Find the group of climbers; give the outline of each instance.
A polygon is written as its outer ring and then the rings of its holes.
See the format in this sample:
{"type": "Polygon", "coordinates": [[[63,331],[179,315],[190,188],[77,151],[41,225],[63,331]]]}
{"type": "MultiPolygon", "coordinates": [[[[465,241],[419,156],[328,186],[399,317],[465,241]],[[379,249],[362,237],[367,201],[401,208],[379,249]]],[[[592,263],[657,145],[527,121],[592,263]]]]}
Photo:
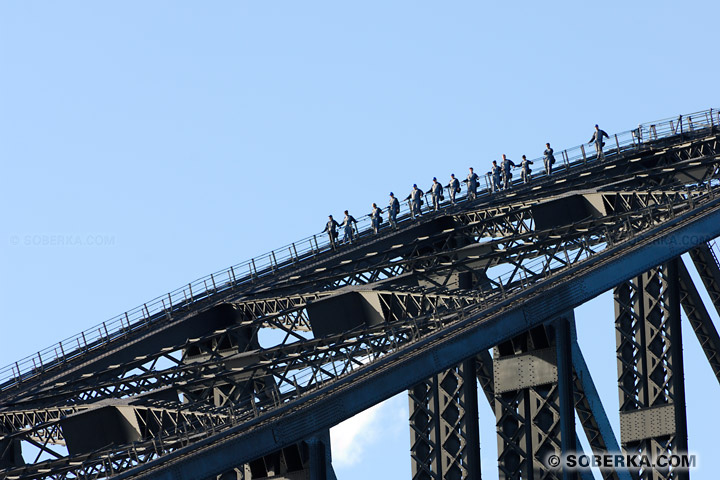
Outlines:
{"type": "MultiPolygon", "coordinates": [[[[438,211],[444,198],[444,193],[446,189],[449,195],[450,205],[454,206],[456,202],[456,196],[461,190],[460,182],[453,173],[448,184],[444,186],[434,176],[430,190],[424,191],[414,184],[410,193],[405,199],[408,203],[411,218],[415,219],[421,215],[424,195],[431,195],[432,206],[431,211],[438,211]]],[[[523,154],[519,166],[503,154],[499,165],[496,159],[492,161],[491,170],[487,173],[490,192],[496,192],[512,188],[512,168],[519,168],[523,184],[531,181],[531,170],[530,165],[534,163],[523,154]]],[[[343,222],[339,225],[330,214],[329,219],[322,233],[327,233],[333,250],[338,244],[338,229],[343,229],[344,235],[342,242],[352,244],[359,236],[356,219],[345,209],[343,222]]],[[[467,178],[461,182],[467,185],[467,200],[471,201],[477,199],[477,191],[479,184],[479,177],[470,166],[467,178]]],[[[609,138],[608,134],[599,128],[596,123],[594,133],[588,144],[595,144],[598,159],[604,159],[603,149],[604,143],[603,138],[609,138]]],[[[388,208],[388,222],[393,229],[397,229],[397,216],[400,210],[400,202],[391,191],[388,208]]],[[[381,228],[383,210],[373,202],[370,216],[373,232],[376,236],[381,228]]],[[[548,142],[543,153],[543,162],[546,175],[551,175],[555,162],[554,151],[548,142]]]]}

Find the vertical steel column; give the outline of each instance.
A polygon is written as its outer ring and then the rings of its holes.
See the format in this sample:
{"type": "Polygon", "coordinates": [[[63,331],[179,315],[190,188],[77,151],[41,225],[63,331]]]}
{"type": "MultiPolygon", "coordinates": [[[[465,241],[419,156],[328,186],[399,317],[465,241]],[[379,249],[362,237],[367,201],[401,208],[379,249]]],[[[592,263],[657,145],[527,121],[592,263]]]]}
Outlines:
{"type": "Polygon", "coordinates": [[[213,480],[254,480],[273,479],[280,480],[284,479],[329,480],[337,480],[332,465],[331,446],[329,430],[324,430],[296,444],[289,446],[253,461],[217,477],[213,480]]]}
{"type": "Polygon", "coordinates": [[[453,368],[430,378],[409,390],[412,479],[417,480],[444,479],[480,479],[479,430],[477,404],[478,402],[475,357],[453,368]]]}
{"type": "Polygon", "coordinates": [[[308,459],[306,463],[306,477],[310,480],[337,480],[332,467],[330,432],[326,430],[322,433],[308,439],[303,442],[307,447],[308,459]]]}
{"type": "MultiPolygon", "coordinates": [[[[617,286],[614,292],[615,304],[619,394],[620,398],[621,443],[626,452],[644,454],[653,457],[663,454],[683,453],[687,451],[687,430],[686,426],[682,355],[682,341],[680,327],[680,306],[677,259],[617,286]]],[[[635,471],[641,479],[658,480],[687,478],[687,473],[673,468],[657,469],[641,468],[635,471]]]]}
{"type": "Polygon", "coordinates": [[[0,469],[10,468],[22,466],[25,462],[22,456],[22,445],[20,439],[10,439],[6,438],[4,439],[0,439],[0,469]]]}
{"type": "MultiPolygon", "coordinates": [[[[560,417],[560,432],[561,450],[563,454],[574,453],[576,449],[575,419],[573,385],[573,371],[571,347],[571,321],[566,317],[559,317],[553,324],[554,329],[558,379],[558,409],[560,417]]],[[[562,480],[570,480],[576,476],[563,470],[562,475],[562,480]]],[[[572,321],[574,322],[574,315],[572,321]]]]}
{"type": "Polygon", "coordinates": [[[496,347],[494,366],[495,408],[498,439],[498,456],[499,478],[503,480],[529,480],[575,478],[575,474],[571,475],[549,469],[546,462],[551,453],[557,455],[575,450],[575,433],[573,401],[573,385],[570,337],[571,314],[557,319],[552,326],[536,328],[496,347]]]}

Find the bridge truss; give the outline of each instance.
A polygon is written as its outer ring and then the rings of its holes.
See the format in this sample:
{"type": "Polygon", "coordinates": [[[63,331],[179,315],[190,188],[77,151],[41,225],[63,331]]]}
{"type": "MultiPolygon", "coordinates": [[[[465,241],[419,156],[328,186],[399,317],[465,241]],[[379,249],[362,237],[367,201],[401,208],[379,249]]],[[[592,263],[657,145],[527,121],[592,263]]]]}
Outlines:
{"type": "MultiPolygon", "coordinates": [[[[486,398],[497,417],[498,470],[500,479],[570,478],[576,474],[550,469],[546,457],[579,449],[574,413],[594,454],[623,451],[653,455],[688,451],[680,313],[683,309],[715,374],[720,382],[720,338],[698,289],[705,290],[720,313],[720,267],[711,242],[720,235],[720,116],[712,110],[641,127],[628,133],[632,142],[616,142],[603,159],[563,152],[556,173],[426,215],[417,220],[402,214],[397,230],[386,229],[376,236],[364,231],[358,243],[333,248],[314,239],[303,252],[293,243],[284,258],[273,252],[262,269],[252,260],[244,274],[232,269],[204,280],[205,289],[184,288],[94,330],[0,371],[0,477],[11,479],[182,479],[333,478],[328,428],[402,391],[408,391],[412,479],[480,478],[478,396],[486,398]],[[573,309],[607,290],[614,293],[621,436],[615,437],[577,341],[573,309]],[[21,453],[28,444],[40,452],[32,462],[21,453]],[[701,285],[696,286],[688,268],[696,269],[701,285]]],[[[671,468],[601,469],[607,479],[688,479],[687,471],[671,468]]]]}

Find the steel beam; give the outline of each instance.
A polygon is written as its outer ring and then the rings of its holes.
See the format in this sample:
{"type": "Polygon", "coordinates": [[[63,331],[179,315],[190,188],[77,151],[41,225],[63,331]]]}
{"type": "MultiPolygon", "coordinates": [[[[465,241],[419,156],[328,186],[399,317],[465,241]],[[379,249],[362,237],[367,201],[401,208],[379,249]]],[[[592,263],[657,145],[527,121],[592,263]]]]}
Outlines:
{"type": "Polygon", "coordinates": [[[576,437],[574,425],[572,369],[570,338],[570,323],[573,317],[572,312],[558,317],[546,326],[537,327],[495,347],[494,367],[495,381],[495,407],[498,437],[498,462],[500,479],[576,479],[575,473],[560,471],[550,468],[546,462],[550,454],[559,455],[576,452],[576,437]]]}
{"type": "MultiPolygon", "coordinates": [[[[476,364],[478,371],[478,381],[484,392],[489,405],[494,414],[495,410],[494,387],[492,356],[487,351],[483,351],[477,357],[476,364]],[[479,373],[483,369],[483,375],[479,373]]],[[[578,396],[578,389],[577,375],[574,374],[575,386],[576,410],[583,426],[588,433],[587,424],[593,424],[597,430],[597,423],[594,418],[594,413],[588,408],[584,415],[578,408],[579,396],[585,398],[581,389],[578,396]]],[[[594,480],[594,476],[590,470],[583,470],[580,474],[582,480],[594,480]]],[[[583,454],[580,441],[575,432],[576,453],[583,454]]],[[[623,480],[631,480],[630,476],[626,477],[619,477],[623,480]]],[[[575,368],[575,358],[573,352],[573,368],[575,368]]],[[[592,381],[587,371],[586,376],[592,381]]],[[[615,476],[613,477],[603,477],[606,478],[619,478],[615,476]]],[[[574,352],[576,344],[572,347],[574,352]]],[[[594,450],[592,452],[601,453],[594,450]]]]}
{"type": "Polygon", "coordinates": [[[720,315],[720,266],[718,266],[718,261],[711,246],[707,244],[702,244],[688,252],[691,258],[716,310],[720,315]]]}
{"type": "Polygon", "coordinates": [[[487,399],[491,408],[494,410],[494,379],[492,355],[487,350],[483,350],[476,356],[476,370],[479,387],[481,388],[487,399]]]}
{"type": "Polygon", "coordinates": [[[680,297],[681,304],[701,346],[716,377],[720,383],[720,337],[684,263],[679,260],[678,265],[679,275],[680,297]]]}
{"type": "MultiPolygon", "coordinates": [[[[574,327],[574,316],[572,311],[555,319],[552,324],[555,336],[554,340],[556,352],[556,358],[558,381],[557,389],[558,393],[558,413],[560,417],[560,438],[562,455],[566,455],[577,451],[575,424],[574,399],[574,392],[571,337],[571,327],[574,327]]],[[[574,473],[563,469],[560,476],[564,480],[570,480],[576,477],[574,473]]]]}
{"type": "Polygon", "coordinates": [[[450,480],[475,479],[480,478],[480,458],[476,370],[475,359],[473,358],[415,385],[409,392],[411,453],[412,480],[446,479],[450,480]]]}
{"type": "MultiPolygon", "coordinates": [[[[654,458],[660,454],[678,454],[687,452],[687,428],[685,416],[685,405],[680,314],[677,259],[673,259],[660,267],[656,267],[616,287],[614,292],[616,315],[616,328],[621,426],[621,441],[625,451],[645,454],[654,458]]],[[[657,469],[644,468],[635,470],[641,479],[653,480],[686,479],[688,472],[672,468],[657,469]]]]}

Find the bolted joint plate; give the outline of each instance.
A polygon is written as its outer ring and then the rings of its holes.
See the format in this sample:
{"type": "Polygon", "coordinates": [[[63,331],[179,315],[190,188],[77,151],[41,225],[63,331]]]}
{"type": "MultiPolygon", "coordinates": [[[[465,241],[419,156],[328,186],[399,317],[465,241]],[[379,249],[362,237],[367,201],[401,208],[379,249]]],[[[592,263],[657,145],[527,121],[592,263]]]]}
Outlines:
{"type": "Polygon", "coordinates": [[[672,403],[664,405],[640,410],[632,411],[620,412],[620,418],[621,438],[623,444],[653,438],[672,435],[676,434],[675,413],[675,407],[672,403]]]}
{"type": "Polygon", "coordinates": [[[498,394],[551,383],[557,383],[558,379],[555,348],[551,347],[527,353],[496,359],[494,363],[494,372],[495,393],[498,394]]]}

